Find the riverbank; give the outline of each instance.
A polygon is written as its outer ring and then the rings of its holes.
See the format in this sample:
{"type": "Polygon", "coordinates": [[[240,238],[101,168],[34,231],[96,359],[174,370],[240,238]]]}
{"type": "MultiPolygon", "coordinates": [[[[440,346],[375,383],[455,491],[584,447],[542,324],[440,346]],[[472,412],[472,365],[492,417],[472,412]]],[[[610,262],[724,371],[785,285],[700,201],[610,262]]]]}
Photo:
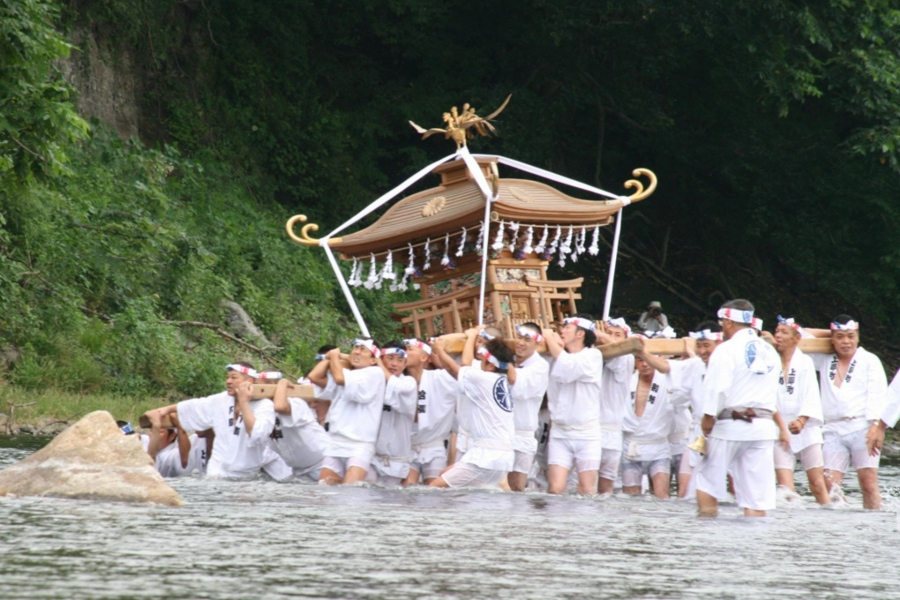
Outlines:
{"type": "Polygon", "coordinates": [[[88,413],[98,410],[107,410],[117,419],[125,420],[136,424],[139,416],[148,410],[169,403],[163,398],[139,397],[106,393],[90,394],[77,394],[54,389],[38,390],[31,390],[12,385],[0,384],[0,434],[53,436],[88,413]]]}

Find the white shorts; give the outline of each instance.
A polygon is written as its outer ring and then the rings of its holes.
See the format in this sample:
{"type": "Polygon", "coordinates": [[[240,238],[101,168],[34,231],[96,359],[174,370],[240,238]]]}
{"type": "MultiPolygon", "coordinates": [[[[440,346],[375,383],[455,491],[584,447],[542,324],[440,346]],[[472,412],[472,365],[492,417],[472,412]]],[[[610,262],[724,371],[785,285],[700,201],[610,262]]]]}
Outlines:
{"type": "Polygon", "coordinates": [[[797,457],[799,457],[802,466],[805,471],[815,468],[820,468],[824,466],[823,451],[823,444],[812,444],[799,452],[795,453],[785,450],[780,443],[776,443],[774,449],[774,461],[776,469],[786,469],[793,472],[795,470],[797,457]]]}
{"type": "Polygon", "coordinates": [[[373,464],[373,468],[368,471],[365,478],[365,481],[371,483],[375,483],[386,486],[393,486],[400,487],[405,478],[396,477],[382,474],[377,472],[373,464]]]}
{"type": "Polygon", "coordinates": [[[599,470],[602,448],[600,439],[565,439],[553,438],[552,433],[547,445],[548,465],[557,465],[572,471],[573,465],[578,473],[599,470]]]}
{"type": "Polygon", "coordinates": [[[670,459],[662,459],[643,461],[633,461],[626,459],[622,459],[622,482],[624,487],[630,487],[641,486],[641,482],[642,476],[646,474],[652,479],[653,476],[660,473],[670,474],[670,459]]]}
{"type": "Polygon", "coordinates": [[[515,457],[512,472],[521,473],[526,475],[530,473],[534,460],[535,452],[525,452],[515,451],[515,457]]]}
{"type": "Polygon", "coordinates": [[[487,469],[468,463],[455,463],[451,468],[441,476],[450,488],[469,487],[486,487],[498,485],[507,474],[502,471],[487,469]]]}
{"type": "Polygon", "coordinates": [[[370,468],[370,457],[323,457],[322,469],[327,469],[332,471],[342,478],[346,475],[347,470],[351,467],[360,467],[368,472],[370,468]]]}
{"type": "Polygon", "coordinates": [[[421,474],[424,479],[433,479],[438,477],[447,466],[447,458],[446,455],[437,457],[424,464],[414,461],[410,464],[410,471],[414,470],[421,474]]]}
{"type": "Polygon", "coordinates": [[[617,479],[622,458],[622,451],[603,447],[599,467],[599,477],[607,480],[614,481],[617,479]]]}
{"type": "Polygon", "coordinates": [[[774,510],[776,506],[776,484],[773,453],[774,440],[733,441],[710,437],[707,442],[707,454],[696,467],[693,478],[696,483],[696,489],[711,495],[721,501],[727,498],[727,474],[732,473],[736,501],[739,507],[754,510],[765,511],[774,510]]]}
{"type": "Polygon", "coordinates": [[[842,473],[847,473],[851,464],[855,469],[868,468],[879,468],[880,454],[873,457],[869,455],[866,443],[868,427],[842,436],[829,432],[824,432],[824,439],[823,452],[825,469],[842,473]]]}

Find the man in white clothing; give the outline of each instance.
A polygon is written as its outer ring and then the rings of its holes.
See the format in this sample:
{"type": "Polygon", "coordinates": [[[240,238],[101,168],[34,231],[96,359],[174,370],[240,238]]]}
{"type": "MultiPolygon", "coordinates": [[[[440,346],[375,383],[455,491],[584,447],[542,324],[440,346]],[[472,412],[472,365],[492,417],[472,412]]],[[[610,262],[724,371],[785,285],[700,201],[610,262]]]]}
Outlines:
{"type": "Polygon", "coordinates": [[[778,410],[792,435],[789,450],[776,445],[774,450],[777,484],[795,490],[793,474],[798,456],[807,476],[810,490],[819,504],[830,504],[830,499],[824,477],[823,436],[821,429],[823,422],[822,406],[814,362],[797,347],[802,334],[802,329],[793,318],[784,318],[778,314],[778,324],[775,331],[775,346],[781,358],[778,398],[778,410]]]}
{"type": "Polygon", "coordinates": [[[336,348],[326,353],[327,360],[317,364],[307,377],[315,387],[316,399],[331,400],[326,427],[330,440],[329,449],[325,456],[319,482],[328,485],[364,481],[374,453],[381,418],[385,387],[385,377],[381,368],[376,365],[380,350],[372,339],[356,339],[349,357],[350,369],[342,367],[340,350],[336,348]]]}
{"type": "Polygon", "coordinates": [[[412,444],[413,456],[408,477],[402,485],[417,485],[421,478],[427,486],[435,480],[448,465],[448,442],[453,424],[460,387],[456,378],[443,368],[437,369],[426,368],[432,360],[433,350],[429,344],[421,340],[412,338],[404,340],[407,354],[407,374],[415,380],[418,385],[416,411],[413,429],[412,444]]]}
{"type": "Polygon", "coordinates": [[[277,383],[273,398],[274,409],[276,413],[275,428],[271,436],[270,444],[292,470],[294,477],[314,481],[319,481],[324,458],[330,443],[328,435],[319,423],[317,414],[304,399],[289,396],[290,381],[281,378],[277,383]]]}
{"type": "Polygon", "coordinates": [[[534,432],[538,426],[538,416],[542,402],[548,386],[549,364],[535,349],[543,340],[538,324],[529,322],[516,326],[515,360],[516,364],[516,383],[511,388],[514,409],[513,413],[516,431],[515,452],[515,463],[507,478],[508,485],[512,491],[524,491],[534,460],[537,444],[534,432]]]}
{"type": "Polygon", "coordinates": [[[878,482],[879,453],[869,454],[870,439],[877,434],[881,417],[887,402],[887,381],[883,366],[878,357],[859,346],[859,324],[849,315],[840,315],[833,320],[830,330],[806,330],[818,337],[829,336],[835,353],[814,355],[813,361],[820,375],[820,391],[825,424],[823,428],[825,480],[830,490],[833,485],[841,486],[845,475],[851,465],[856,469],[860,488],[863,495],[863,507],[869,509],[881,509],[881,500],[878,482]]]}
{"type": "MultiPolygon", "coordinates": [[[[630,390],[635,361],[633,354],[628,354],[605,361],[601,385],[600,408],[602,439],[602,448],[600,464],[598,472],[598,494],[612,494],[615,484],[620,469],[623,445],[623,436],[622,427],[626,410],[630,403],[630,390]]],[[[604,321],[604,331],[596,332],[601,344],[618,343],[631,336],[631,329],[623,318],[609,318],[604,321]]]]}
{"type": "Polygon", "coordinates": [[[215,478],[247,478],[257,476],[262,468],[277,479],[290,476],[289,470],[280,458],[268,448],[266,441],[274,428],[275,416],[272,400],[267,399],[251,400],[252,389],[257,373],[253,366],[243,362],[227,365],[226,391],[207,397],[188,400],[156,410],[157,415],[161,418],[174,413],[180,426],[185,429],[198,431],[212,429],[214,433],[213,450],[207,466],[207,476],[215,478]]]}
{"type": "Polygon", "coordinates": [[[460,461],[451,466],[429,485],[433,487],[487,487],[499,484],[513,467],[515,429],[513,415],[513,403],[508,381],[515,382],[516,370],[513,362],[515,355],[502,341],[494,339],[489,341],[478,350],[482,368],[476,369],[469,365],[474,351],[475,330],[469,330],[461,367],[457,365],[445,351],[446,339],[442,337],[435,340],[434,349],[450,375],[457,378],[468,403],[469,427],[468,448],[460,461]]]}
{"type": "Polygon", "coordinates": [[[596,339],[596,324],[590,316],[582,313],[565,319],[560,334],[548,329],[543,332],[552,359],[547,396],[552,421],[548,451],[548,492],[554,494],[561,494],[565,492],[570,471],[574,467],[578,475],[578,492],[583,495],[596,495],[599,464],[601,460],[602,432],[600,424],[600,398],[603,368],[603,356],[594,346],[596,339]]]}
{"type": "Polygon", "coordinates": [[[790,436],[777,410],[778,356],[773,347],[760,339],[750,327],[753,318],[754,306],[746,300],[739,299],[726,302],[718,312],[725,340],[711,357],[702,389],[703,415],[701,426],[708,439],[706,455],[696,468],[693,479],[700,516],[716,516],[719,502],[727,496],[726,474],[733,473],[735,500],[746,516],[765,516],[766,512],[775,508],[775,481],[773,451],[775,440],[781,440],[787,447],[790,436]]]}
{"type": "Polygon", "coordinates": [[[661,307],[661,303],[657,301],[653,301],[649,303],[646,311],[642,313],[638,320],[637,324],[640,331],[651,332],[655,332],[665,330],[669,325],[666,315],[662,313],[661,307]]]}
{"type": "Polygon", "coordinates": [[[400,486],[410,474],[410,463],[413,457],[411,443],[417,406],[417,383],[414,378],[403,374],[407,364],[407,354],[404,344],[393,339],[383,346],[379,363],[384,371],[386,382],[381,421],[375,448],[375,453],[366,480],[387,485],[400,486]]]}
{"type": "Polygon", "coordinates": [[[204,475],[206,466],[207,448],[206,440],[196,435],[189,435],[177,424],[177,414],[173,413],[168,415],[174,427],[168,428],[162,428],[159,413],[154,410],[147,414],[151,421],[151,432],[147,450],[148,454],[154,459],[156,467],[162,477],[173,477],[190,476],[195,470],[204,475]]]}

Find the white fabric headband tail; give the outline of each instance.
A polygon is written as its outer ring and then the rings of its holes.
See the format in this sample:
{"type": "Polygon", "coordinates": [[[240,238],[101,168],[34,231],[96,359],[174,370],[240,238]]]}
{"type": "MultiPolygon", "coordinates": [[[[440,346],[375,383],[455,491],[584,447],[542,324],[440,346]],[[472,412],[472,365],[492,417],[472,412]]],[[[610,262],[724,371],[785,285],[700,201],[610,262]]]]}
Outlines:
{"type": "Polygon", "coordinates": [[[237,364],[230,364],[226,366],[226,371],[236,371],[243,374],[247,375],[252,378],[258,378],[259,376],[258,372],[254,369],[243,365],[237,364]]]}
{"type": "Polygon", "coordinates": [[[659,331],[652,332],[646,331],[644,335],[649,339],[674,339],[676,336],[676,332],[669,325],[663,329],[659,331]]]}
{"type": "Polygon", "coordinates": [[[859,329],[859,325],[856,321],[851,319],[845,324],[841,324],[836,322],[832,322],[830,326],[831,330],[837,330],[854,331],[859,329]]]}
{"type": "Polygon", "coordinates": [[[497,357],[493,356],[485,347],[481,347],[478,351],[478,355],[500,370],[504,370],[508,369],[509,365],[508,363],[500,361],[497,357]]]}
{"type": "Polygon", "coordinates": [[[752,325],[753,321],[753,311],[740,310],[732,308],[720,308],[717,313],[717,317],[720,319],[726,319],[738,323],[752,325]]]}
{"type": "Polygon", "coordinates": [[[495,339],[495,336],[492,335],[488,333],[484,330],[483,329],[479,331],[479,336],[484,339],[488,341],[495,339]]]}
{"type": "Polygon", "coordinates": [[[421,349],[428,355],[432,355],[432,349],[430,345],[423,341],[413,338],[409,339],[404,339],[403,343],[408,346],[415,346],[421,349]]]}
{"type": "Polygon", "coordinates": [[[262,371],[258,373],[258,378],[263,379],[282,379],[282,373],[277,371],[262,371]]]}
{"type": "Polygon", "coordinates": [[[605,324],[610,327],[616,327],[621,328],[624,330],[626,337],[630,336],[632,332],[631,328],[627,324],[624,318],[608,318],[605,320],[605,324]]]}
{"type": "Polygon", "coordinates": [[[401,348],[392,347],[388,348],[385,348],[380,351],[382,356],[390,355],[395,354],[393,355],[398,355],[404,358],[407,356],[406,351],[401,348]]]}
{"type": "Polygon", "coordinates": [[[591,320],[579,317],[568,317],[563,320],[564,325],[570,324],[574,324],[578,327],[585,329],[592,332],[596,330],[596,323],[591,320]]]}
{"type": "Polygon", "coordinates": [[[543,337],[540,333],[536,332],[530,328],[520,325],[516,325],[516,331],[520,336],[529,338],[534,339],[536,343],[540,343],[543,341],[543,337]]]}
{"type": "Polygon", "coordinates": [[[755,329],[759,331],[762,331],[763,325],[763,320],[757,317],[753,317],[751,321],[751,328],[755,329]]]}
{"type": "Polygon", "coordinates": [[[367,348],[377,359],[381,354],[379,348],[377,347],[372,339],[366,339],[356,338],[353,343],[353,347],[361,346],[367,348]]]}
{"type": "Polygon", "coordinates": [[[705,329],[697,332],[689,332],[689,337],[696,340],[722,341],[724,335],[720,332],[713,332],[709,329],[705,329]]]}

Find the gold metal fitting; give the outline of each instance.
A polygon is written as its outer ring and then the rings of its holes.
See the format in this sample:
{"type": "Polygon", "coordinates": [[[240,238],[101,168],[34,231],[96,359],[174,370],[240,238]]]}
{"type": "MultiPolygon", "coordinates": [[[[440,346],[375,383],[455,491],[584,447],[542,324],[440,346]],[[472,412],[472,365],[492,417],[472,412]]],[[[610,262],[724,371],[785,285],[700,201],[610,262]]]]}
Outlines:
{"type": "MultiPolygon", "coordinates": [[[[295,242],[302,245],[311,246],[319,246],[319,239],[313,238],[309,235],[309,230],[314,232],[319,229],[318,225],[310,223],[306,224],[301,228],[300,237],[296,236],[292,230],[296,222],[305,223],[308,218],[304,215],[295,215],[288,220],[286,224],[287,235],[295,242]]],[[[329,242],[339,243],[343,238],[337,237],[335,238],[330,238],[329,242]]]]}
{"type": "Polygon", "coordinates": [[[690,449],[696,451],[702,455],[705,455],[707,452],[707,440],[704,436],[700,435],[687,447],[690,449]]]}

